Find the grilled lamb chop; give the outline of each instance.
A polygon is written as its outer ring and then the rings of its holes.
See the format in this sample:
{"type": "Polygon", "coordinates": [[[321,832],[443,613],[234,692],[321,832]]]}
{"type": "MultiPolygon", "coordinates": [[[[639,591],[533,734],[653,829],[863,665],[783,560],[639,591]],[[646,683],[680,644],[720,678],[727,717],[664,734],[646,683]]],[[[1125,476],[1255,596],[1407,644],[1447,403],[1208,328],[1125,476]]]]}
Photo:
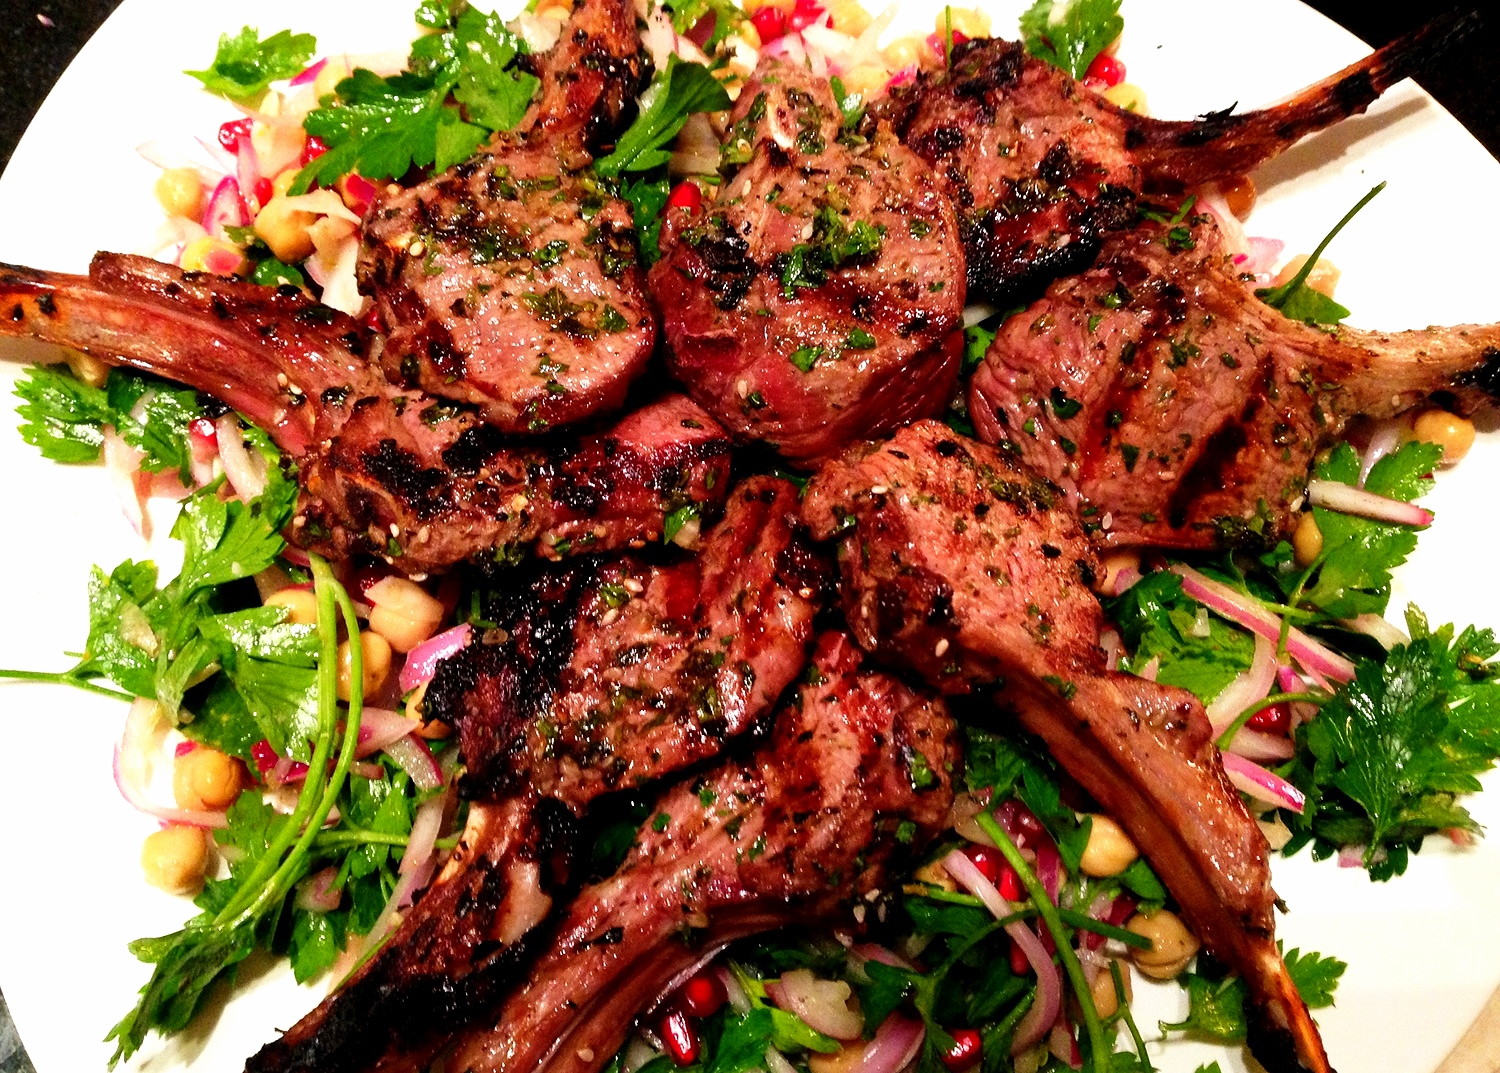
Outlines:
{"type": "Polygon", "coordinates": [[[1315,452],[1337,439],[1353,416],[1387,417],[1435,395],[1464,409],[1500,396],[1500,326],[1467,326],[1382,334],[1343,327],[1331,333],[1291,320],[1257,299],[1235,268],[1216,223],[1206,213],[1175,224],[1151,224],[1109,238],[1094,270],[1053,284],[1041,300],[1005,322],[970,383],[969,412],[981,439],[1002,445],[1065,490],[1097,541],[1104,544],[1203,548],[1243,542],[1272,543],[1290,528],[1315,452]]]}
{"type": "Polygon", "coordinates": [[[448,1068],[478,1073],[595,1073],[620,1047],[636,1015],[681,976],[727,943],[754,933],[840,918],[852,897],[882,887],[890,857],[923,846],[942,826],[953,797],[949,772],[960,756],[952,722],[940,700],[923,697],[886,673],[859,673],[861,654],[844,633],[823,635],[814,664],[819,678],[779,711],[771,740],[750,759],[726,764],[667,793],[616,875],[583,891],[563,916],[526,984],[512,995],[486,1029],[462,1037],[448,1068]],[[936,781],[922,790],[914,788],[912,765],[919,754],[936,781]],[[895,833],[902,821],[916,824],[915,838],[903,846],[895,833]],[[680,940],[687,928],[705,932],[689,944],[680,940]]]}
{"type": "Polygon", "coordinates": [[[276,291],[211,275],[187,273],[145,258],[99,253],[87,278],[0,266],[0,333],[36,337],[182,382],[221,399],[266,431],[297,465],[302,494],[291,538],[298,544],[339,557],[361,552],[384,556],[409,573],[425,572],[500,549],[533,549],[545,556],[605,550],[659,539],[668,512],[689,507],[712,513],[728,489],[729,441],[704,410],[682,397],[669,397],[625,417],[611,429],[564,445],[513,445],[465,408],[392,387],[366,359],[379,343],[349,317],[309,301],[291,287],[276,291]]]}
{"type": "Polygon", "coordinates": [[[883,658],[912,669],[945,694],[994,691],[997,704],[1013,710],[1022,725],[1042,737],[1063,767],[1123,825],[1157,870],[1208,950],[1242,974],[1257,1004],[1251,1047],[1270,1072],[1329,1069],[1316,1028],[1290,979],[1274,942],[1273,903],[1264,839],[1224,774],[1202,706],[1189,692],[1106,670],[1098,639],[1104,616],[1089,587],[1096,571],[1093,550],[1056,488],[1010,456],[959,436],[935,421],[910,425],[886,444],[859,449],[815,475],[803,512],[816,537],[839,537],[846,618],[859,644],[883,658]]]}
{"type": "Polygon", "coordinates": [[[362,291],[372,296],[390,335],[380,359],[392,383],[476,405],[484,421],[506,432],[535,432],[619,408],[631,381],[643,371],[655,345],[656,325],[639,268],[630,205],[608,194],[586,169],[590,147],[608,139],[650,74],[632,10],[623,0],[586,0],[572,14],[554,50],[536,60],[543,91],[515,133],[500,134],[476,157],[418,185],[379,197],[368,212],[358,272],[362,291]]]}
{"type": "Polygon", "coordinates": [[[927,165],[882,130],[867,145],[841,138],[841,113],[826,80],[768,58],[738,98],[726,154],[746,161],[701,215],[671,212],[663,228],[663,258],[650,272],[650,287],[663,316],[670,369],[698,401],[740,438],[765,441],[789,459],[804,462],[827,458],[855,438],[891,431],[910,419],[938,412],[952,393],[961,357],[960,319],[964,303],[963,257],[951,208],[927,165]]]}
{"type": "Polygon", "coordinates": [[[1033,299],[1050,280],[1088,267],[1107,232],[1135,222],[1134,199],[1144,189],[1176,189],[1242,175],[1308,134],[1365,110],[1386,88],[1426,66],[1472,25],[1470,20],[1450,18],[1398,40],[1277,106],[1241,114],[1213,113],[1191,121],[1163,121],[1119,109],[1047,62],[1027,56],[1022,43],[979,38],[954,46],[951,64],[896,90],[876,111],[895,125],[904,142],[935,168],[941,188],[956,205],[966,254],[970,295],[1003,305],[1033,299]]]}
{"type": "Polygon", "coordinates": [[[527,584],[509,583],[498,605],[487,609],[499,640],[471,645],[440,664],[424,702],[430,715],[457,723],[467,773],[460,790],[475,800],[459,853],[409,914],[388,945],[345,986],[247,1065],[258,1071],[424,1068],[446,1035],[488,1012],[525,969],[532,929],[545,917],[567,874],[567,861],[544,851],[560,840],[549,837],[603,792],[637,787],[719,754],[728,738],[743,732],[767,713],[804,666],[824,570],[797,533],[797,489],[787,481],[757,477],[735,488],[724,520],[709,534],[699,558],[674,565],[652,567],[631,556],[542,567],[527,584]]]}

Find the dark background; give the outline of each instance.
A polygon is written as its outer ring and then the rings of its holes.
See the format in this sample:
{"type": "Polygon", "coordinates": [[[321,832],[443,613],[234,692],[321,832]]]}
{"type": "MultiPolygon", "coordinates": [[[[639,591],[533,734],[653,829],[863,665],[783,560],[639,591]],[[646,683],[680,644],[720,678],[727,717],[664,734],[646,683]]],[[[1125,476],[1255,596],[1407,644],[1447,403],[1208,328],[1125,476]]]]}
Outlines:
{"type": "MultiPolygon", "coordinates": [[[[78,49],[116,6],[120,0],[0,0],[0,172],[4,167],[36,109],[78,49]]],[[[1421,83],[1494,154],[1500,157],[1500,17],[1494,17],[1421,83]]],[[[1365,0],[1310,0],[1311,5],[1376,47],[1421,24],[1444,6],[1418,3],[1384,5],[1365,0]]],[[[32,1068],[16,1038],[3,1000],[0,996],[0,1073],[32,1073],[32,1068]]]]}

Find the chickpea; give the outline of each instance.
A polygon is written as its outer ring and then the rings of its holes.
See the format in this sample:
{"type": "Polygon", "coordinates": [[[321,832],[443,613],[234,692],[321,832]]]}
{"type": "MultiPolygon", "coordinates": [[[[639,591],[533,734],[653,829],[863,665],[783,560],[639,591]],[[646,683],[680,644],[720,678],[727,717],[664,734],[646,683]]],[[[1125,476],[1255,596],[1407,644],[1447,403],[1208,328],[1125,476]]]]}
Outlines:
{"type": "Polygon", "coordinates": [[[320,100],[328,95],[333,94],[338,83],[351,76],[351,70],[347,62],[341,59],[330,58],[321,69],[315,79],[313,88],[314,96],[320,100]]]}
{"type": "Polygon", "coordinates": [[[304,259],[314,252],[314,243],[307,230],[316,222],[316,214],[288,206],[286,197],[273,197],[255,217],[254,230],[282,263],[292,264],[304,259]]]}
{"type": "Polygon", "coordinates": [[[1312,512],[1308,511],[1301,515],[1292,535],[1292,543],[1296,562],[1303,567],[1310,565],[1321,554],[1323,547],[1323,537],[1312,512]]]}
{"type": "Polygon", "coordinates": [[[266,606],[285,607],[288,612],[286,622],[302,625],[316,625],[318,616],[317,598],[311,590],[295,587],[288,587],[273,594],[264,601],[266,606]]]}
{"type": "Polygon", "coordinates": [[[550,19],[559,22],[565,22],[570,17],[572,4],[565,0],[545,0],[536,9],[534,13],[538,18],[550,19]]]}
{"type": "Polygon", "coordinates": [[[1180,974],[1199,950],[1200,943],[1176,914],[1164,909],[1150,915],[1137,914],[1126,925],[1127,929],[1152,941],[1151,950],[1132,949],[1132,955],[1136,968],[1147,976],[1162,980],[1170,979],[1180,974]]]}
{"type": "Polygon", "coordinates": [[[832,28],[838,32],[857,37],[867,30],[872,21],[871,16],[857,0],[833,0],[829,5],[832,28]]]}
{"type": "MultiPolygon", "coordinates": [[[[1305,285],[1332,299],[1342,271],[1326,258],[1320,258],[1305,280],[1305,285]]],[[[1301,270],[1308,260],[1308,255],[1300,254],[1291,259],[1277,274],[1273,281],[1273,286],[1281,286],[1288,282],[1301,270]]]]}
{"type": "Polygon", "coordinates": [[[108,378],[109,367],[93,356],[79,351],[69,349],[63,352],[63,358],[76,379],[93,387],[103,387],[108,378]]]}
{"type": "Polygon", "coordinates": [[[370,629],[384,638],[397,651],[406,653],[433,635],[443,618],[443,605],[414,582],[404,578],[389,577],[371,586],[367,594],[373,608],[368,619],[370,629]]]}
{"type": "Polygon", "coordinates": [[[1254,181],[1247,175],[1240,175],[1220,182],[1219,186],[1228,208],[1238,218],[1242,220],[1249,216],[1258,198],[1258,192],[1254,181]]]}
{"type": "MultiPolygon", "coordinates": [[[[362,670],[363,696],[368,697],[377,692],[385,683],[390,673],[392,649],[384,637],[371,631],[362,631],[359,636],[362,653],[362,670]]],[[[337,661],[337,695],[339,699],[349,701],[352,665],[350,642],[346,641],[339,645],[337,661]]]]}
{"type": "Polygon", "coordinates": [[[795,0],[744,0],[742,7],[747,16],[753,16],[760,8],[771,7],[777,8],[789,14],[795,9],[795,0]]]}
{"type": "Polygon", "coordinates": [[[1116,594],[1120,576],[1124,572],[1133,571],[1139,575],[1141,563],[1139,552],[1134,551],[1115,551],[1104,556],[1101,562],[1103,574],[1099,582],[1099,591],[1107,595],[1116,594]]]}
{"type": "Polygon", "coordinates": [[[921,37],[913,35],[896,39],[882,49],[882,56],[891,69],[898,70],[913,64],[920,64],[927,55],[925,40],[921,37]]]}
{"type": "Polygon", "coordinates": [[[1139,850],[1119,825],[1109,816],[1101,814],[1092,814],[1089,840],[1081,857],[1080,869],[1087,875],[1095,877],[1107,877],[1117,875],[1123,871],[1139,857],[1139,850]]]}
{"type": "Polygon", "coordinates": [[[970,39],[990,37],[992,24],[988,14],[973,8],[946,7],[939,10],[935,18],[935,32],[941,36],[946,33],[950,24],[953,31],[961,34],[970,39]]]}
{"type": "Polygon", "coordinates": [[[861,1064],[868,1043],[857,1040],[842,1045],[838,1051],[830,1054],[812,1053],[808,1055],[808,1066],[812,1073],[850,1073],[861,1064]]]}
{"type": "Polygon", "coordinates": [[[206,833],[196,827],[172,825],[152,833],[145,839],[141,853],[141,865],[148,883],[169,893],[181,895],[193,893],[201,888],[208,862],[208,847],[206,833]]]}
{"type": "Polygon", "coordinates": [[[859,94],[863,100],[868,100],[881,92],[889,78],[888,72],[874,65],[861,65],[853,68],[841,77],[847,93],[859,94]]]}
{"type": "Polygon", "coordinates": [[[211,236],[203,236],[190,241],[184,249],[179,266],[185,271],[212,272],[225,276],[236,275],[245,265],[243,251],[238,247],[222,239],[211,236]]]}
{"type": "Polygon", "coordinates": [[[274,177],[272,181],[273,196],[286,196],[299,172],[298,168],[292,167],[283,171],[274,177]]]}
{"type": "Polygon", "coordinates": [[[173,785],[174,798],[180,808],[198,810],[223,810],[233,803],[242,788],[241,767],[237,761],[216,749],[200,745],[176,758],[174,762],[173,785]]]}
{"type": "Polygon", "coordinates": [[[202,182],[196,170],[188,167],[165,169],[154,184],[154,193],[163,210],[171,215],[195,219],[201,214],[204,191],[202,182]]]}
{"type": "Polygon", "coordinates": [[[1416,440],[1434,444],[1443,448],[1443,465],[1452,465],[1461,460],[1471,449],[1475,439],[1475,427],[1470,420],[1441,409],[1428,409],[1415,419],[1413,431],[1416,440]]]}
{"type": "Polygon", "coordinates": [[[1147,114],[1147,99],[1144,91],[1140,86],[1127,82],[1123,82],[1103,90],[1102,96],[1109,102],[1122,110],[1143,115],[1147,114]]]}
{"type": "MultiPolygon", "coordinates": [[[[1119,1010],[1119,997],[1109,965],[1114,962],[1107,962],[1101,971],[1095,975],[1090,989],[1095,1007],[1101,1018],[1108,1018],[1119,1010]]],[[[1133,1001],[1133,991],[1131,977],[1128,965],[1121,963],[1121,977],[1126,1005],[1133,1001]]]]}

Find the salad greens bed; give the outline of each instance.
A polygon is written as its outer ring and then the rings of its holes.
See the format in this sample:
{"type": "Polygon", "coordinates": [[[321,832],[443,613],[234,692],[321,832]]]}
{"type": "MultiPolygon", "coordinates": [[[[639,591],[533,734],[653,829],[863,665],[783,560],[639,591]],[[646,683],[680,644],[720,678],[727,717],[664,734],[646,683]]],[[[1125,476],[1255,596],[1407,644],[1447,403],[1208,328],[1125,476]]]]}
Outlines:
{"type": "MultiPolygon", "coordinates": [[[[185,551],[182,571],[163,584],[153,563],[129,561],[89,574],[89,632],[81,658],[66,672],[0,671],[0,676],[51,681],[149,703],[187,738],[242,760],[260,783],[236,799],[215,836],[227,873],[207,881],[183,930],[130,945],[153,972],[136,1005],[114,1028],[115,1061],[135,1054],[150,1031],[180,1031],[256,949],[287,957],[299,982],[330,971],[387,911],[417,809],[447,788],[423,790],[393,757],[354,764],[363,708],[359,646],[352,646],[352,696],[341,704],[335,686],[337,640],[359,632],[357,607],[329,564],[290,556],[283,537],[297,498],[294,469],[257,429],[240,433],[267,462],[266,488],[247,503],[229,495],[222,476],[190,492],[171,531],[185,551]],[[263,605],[252,579],[270,570],[315,589],[317,623],[295,625],[282,607],[263,605]],[[279,784],[268,760],[305,764],[305,779],[279,784]]],[[[1169,895],[1143,858],[1107,879],[1084,876],[1080,861],[1092,833],[1087,801],[1034,740],[996,728],[984,710],[958,708],[966,739],[963,786],[987,806],[975,820],[1002,857],[991,860],[1014,914],[1001,919],[930,864],[856,916],[893,957],[869,957],[826,934],[780,934],[736,945],[725,960],[736,998],[697,1017],[693,1052],[675,1052],[647,1033],[615,1056],[609,1073],[745,1073],[781,1062],[812,1069],[842,1046],[772,1000],[778,976],[798,968],[848,985],[862,1012],[866,1037],[901,1021],[921,1024],[918,1070],[1011,1069],[1011,1041],[1039,994],[1039,979],[1006,928],[1020,921],[1032,926],[1075,990],[1076,1054],[1031,1052],[1026,1069],[1151,1070],[1142,1030],[1123,1000],[1104,1017],[1080,970],[1080,959],[1120,958],[1151,942],[1120,924],[1168,905],[1169,895]]],[[[1300,566],[1290,546],[1245,526],[1231,551],[1181,561],[1281,621],[1280,663],[1293,626],[1354,663],[1348,683],[1259,700],[1226,730],[1224,743],[1271,701],[1296,703],[1291,755],[1271,769],[1304,795],[1303,809],[1265,809],[1262,820],[1285,828],[1284,853],[1343,854],[1380,882],[1402,873],[1428,835],[1479,832],[1460,800],[1500,755],[1500,647],[1491,631],[1430,625],[1415,607],[1405,610],[1407,641],[1385,648],[1350,622],[1387,613],[1393,572],[1415,549],[1419,528],[1313,507],[1323,549],[1300,566]]],[[[539,83],[518,61],[527,46],[499,20],[455,0],[422,0],[407,71],[386,78],[357,69],[304,122],[328,150],[305,165],[291,190],[328,185],[351,171],[375,181],[453,165],[522,118],[539,83]]],[[[142,455],[141,468],[192,484],[193,424],[226,414],[216,401],[151,377],[115,369],[96,387],[58,366],[35,366],[17,386],[22,438],[59,463],[97,462],[110,429],[142,455]]],[[[1123,642],[1119,666],[1215,701],[1253,666],[1257,643],[1249,628],[1195,600],[1168,556],[1105,604],[1123,642]]],[[[671,143],[693,113],[727,109],[730,99],[710,68],[673,58],[656,76],[636,120],[594,170],[601,187],[630,201],[648,260],[672,189],[666,168],[671,143]]],[[[302,71],[317,49],[311,36],[284,31],[263,39],[250,27],[222,39],[211,67],[192,73],[212,92],[242,100],[302,71]]],[[[1118,0],[1078,0],[1056,21],[1051,0],[1039,0],[1020,23],[1029,51],[1079,77],[1122,29],[1118,0]]],[[[1362,472],[1361,454],[1345,442],[1320,457],[1315,477],[1408,503],[1429,490],[1442,450],[1410,441],[1362,472]]],[[[1204,954],[1178,978],[1191,1003],[1187,1018],[1156,1030],[1234,1044],[1246,1038],[1245,985],[1204,954]]],[[[604,876],[623,858],[652,804],[642,796],[611,805],[583,859],[604,876]]],[[[1334,329],[1347,310],[1305,285],[1317,253],[1298,276],[1261,296],[1288,316],[1334,329]]],[[[1343,962],[1292,949],[1285,962],[1309,1007],[1332,1005],[1343,962]]],[[[680,33],[714,12],[712,47],[745,16],[724,0],[696,0],[670,9],[680,33]]],[[[481,626],[490,573],[463,581],[459,619],[481,626]]],[[[249,275],[312,286],[253,242],[249,275]]],[[[991,342],[1002,315],[967,329],[966,374],[991,342]]],[[[930,860],[976,847],[952,831],[930,860]]],[[[441,741],[431,743],[451,787],[456,757],[441,741]]],[[[835,85],[845,116],[857,118],[864,103],[835,85]]],[[[1118,998],[1125,993],[1118,960],[1108,962],[1118,998]]],[[[1162,219],[1178,223],[1193,209],[1190,200],[1162,219]]],[[[960,408],[951,423],[970,432],[960,408]]]]}

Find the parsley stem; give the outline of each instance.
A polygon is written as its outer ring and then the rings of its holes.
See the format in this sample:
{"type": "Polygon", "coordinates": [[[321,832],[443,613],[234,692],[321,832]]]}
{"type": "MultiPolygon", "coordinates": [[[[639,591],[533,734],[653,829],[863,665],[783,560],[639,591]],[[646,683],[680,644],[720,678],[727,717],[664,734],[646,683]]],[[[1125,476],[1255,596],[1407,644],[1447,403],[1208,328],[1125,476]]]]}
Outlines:
{"type": "Polygon", "coordinates": [[[1382,181],[1368,192],[1333,228],[1323,239],[1308,258],[1298,273],[1284,284],[1271,290],[1257,293],[1262,300],[1273,307],[1280,308],[1291,294],[1304,285],[1306,280],[1314,269],[1321,255],[1345,226],[1377,195],[1385,188],[1386,182],[1382,181]]]}
{"type": "Polygon", "coordinates": [[[362,648],[357,614],[345,588],[334,579],[326,561],[313,553],[309,557],[319,601],[319,621],[322,649],[319,665],[319,740],[310,771],[327,770],[327,756],[337,735],[337,631],[328,615],[330,628],[323,632],[325,600],[336,602],[350,639],[349,700],[339,757],[295,846],[253,903],[242,913],[242,919],[253,919],[280,901],[300,877],[311,848],[342,790],[358,746],[358,734],[362,713],[362,648]]]}
{"type": "Polygon", "coordinates": [[[1151,940],[1126,929],[1097,920],[1078,911],[1059,907],[1058,914],[1062,921],[1078,930],[1089,931],[1139,949],[1148,950],[1153,946],[1151,940]]]}
{"type": "Polygon", "coordinates": [[[1022,882],[1053,938],[1058,954],[1075,993],[1083,1018],[1088,1038],[1094,1073],[1110,1073],[1112,1050],[1106,1043],[1102,1024],[1093,1000],[1092,993],[1077,956],[1071,945],[1071,937],[1041,882],[1010,837],[988,811],[980,811],[975,820],[995,844],[1022,882]]]}
{"type": "Polygon", "coordinates": [[[42,672],[6,669],[0,669],[0,678],[5,678],[67,685],[100,695],[129,702],[136,699],[133,695],[97,684],[72,672],[42,672]]]}
{"type": "Polygon", "coordinates": [[[1220,750],[1227,750],[1237,734],[1256,713],[1284,702],[1305,702],[1322,704],[1331,699],[1329,695],[1320,691],[1308,692],[1273,693],[1245,709],[1226,727],[1217,740],[1216,744],[1220,750]]]}
{"type": "Polygon", "coordinates": [[[1119,1010],[1135,1045],[1142,1073],[1156,1073],[1147,1054],[1145,1042],[1134,1020],[1125,991],[1119,960],[1111,958],[1109,962],[1110,973],[1113,981],[1119,1010]]]}

